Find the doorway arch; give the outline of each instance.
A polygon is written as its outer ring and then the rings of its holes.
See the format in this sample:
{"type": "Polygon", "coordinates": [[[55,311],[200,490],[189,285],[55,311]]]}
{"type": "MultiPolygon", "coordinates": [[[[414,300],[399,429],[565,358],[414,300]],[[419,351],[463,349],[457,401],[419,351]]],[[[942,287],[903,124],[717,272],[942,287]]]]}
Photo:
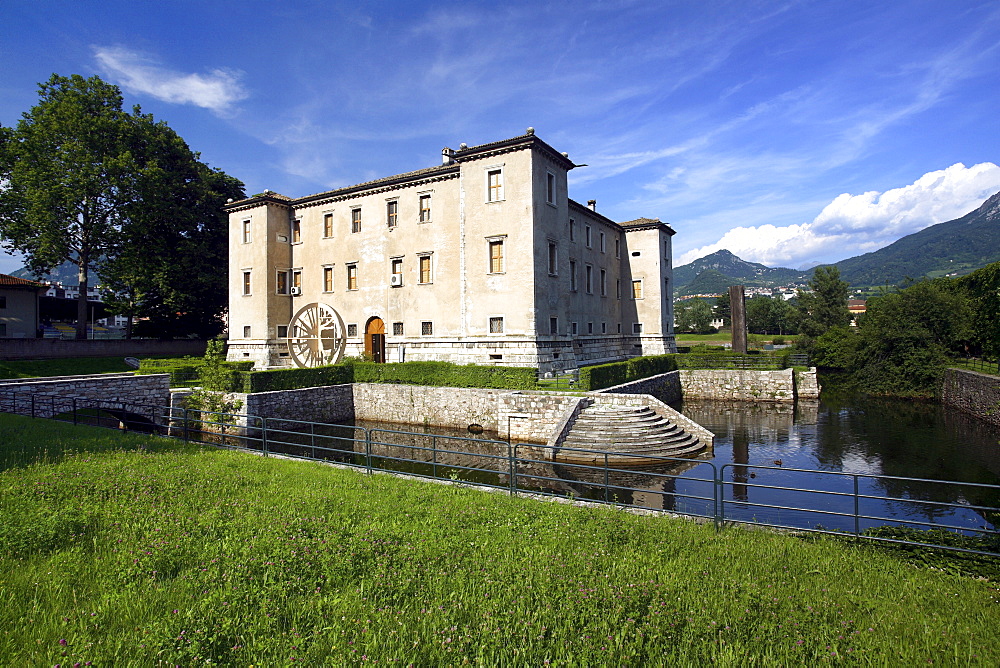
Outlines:
{"type": "Polygon", "coordinates": [[[372,317],[367,322],[365,328],[364,342],[365,352],[374,362],[381,363],[385,363],[385,326],[383,321],[378,317],[372,317]]]}

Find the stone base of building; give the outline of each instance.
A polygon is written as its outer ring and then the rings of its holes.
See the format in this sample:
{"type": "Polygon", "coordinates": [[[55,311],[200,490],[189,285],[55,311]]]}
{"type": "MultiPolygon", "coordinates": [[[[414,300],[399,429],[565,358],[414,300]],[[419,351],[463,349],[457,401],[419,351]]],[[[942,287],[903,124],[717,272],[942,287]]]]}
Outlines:
{"type": "MultiPolygon", "coordinates": [[[[537,367],[541,373],[550,373],[645,355],[656,355],[677,352],[673,336],[595,336],[574,338],[554,337],[541,339],[465,340],[424,339],[385,343],[385,361],[390,362],[421,361],[445,361],[457,364],[470,364],[527,367],[537,367]]],[[[235,341],[229,344],[227,357],[228,361],[253,361],[255,370],[295,366],[284,341],[253,342],[235,341]]],[[[359,341],[348,342],[344,356],[361,356],[365,353],[363,343],[359,341]]]]}

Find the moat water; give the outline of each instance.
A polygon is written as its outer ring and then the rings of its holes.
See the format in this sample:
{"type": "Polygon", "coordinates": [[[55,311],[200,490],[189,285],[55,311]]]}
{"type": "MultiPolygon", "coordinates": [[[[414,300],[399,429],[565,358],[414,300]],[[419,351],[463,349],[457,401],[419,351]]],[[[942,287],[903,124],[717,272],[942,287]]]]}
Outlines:
{"type": "MultiPolygon", "coordinates": [[[[721,478],[726,517],[798,527],[820,527],[849,531],[883,525],[928,522],[968,529],[992,528],[996,519],[975,506],[1000,507],[1000,490],[972,485],[945,485],[933,481],[1000,485],[1000,429],[934,403],[864,398],[826,390],[820,402],[790,405],[708,402],[679,404],[675,407],[716,434],[714,449],[698,458],[633,471],[589,469],[550,461],[528,445],[517,445],[516,486],[521,489],[532,489],[556,495],[611,501],[711,517],[715,477],[721,478]],[[855,510],[869,519],[854,520],[855,510]]],[[[355,426],[372,429],[371,463],[374,467],[505,487],[511,484],[511,465],[507,443],[487,444],[468,439],[498,439],[495,434],[360,421],[355,426]]],[[[289,447],[295,454],[367,464],[362,433],[335,430],[310,441],[320,448],[289,447]]]]}

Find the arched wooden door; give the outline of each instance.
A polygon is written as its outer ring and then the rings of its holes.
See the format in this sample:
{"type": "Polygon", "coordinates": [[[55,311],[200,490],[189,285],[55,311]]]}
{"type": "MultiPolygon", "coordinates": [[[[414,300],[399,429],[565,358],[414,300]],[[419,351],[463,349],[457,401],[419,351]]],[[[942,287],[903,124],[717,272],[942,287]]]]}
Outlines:
{"type": "Polygon", "coordinates": [[[374,362],[381,363],[385,363],[385,328],[384,323],[379,317],[373,317],[366,324],[364,340],[365,352],[374,362]]]}

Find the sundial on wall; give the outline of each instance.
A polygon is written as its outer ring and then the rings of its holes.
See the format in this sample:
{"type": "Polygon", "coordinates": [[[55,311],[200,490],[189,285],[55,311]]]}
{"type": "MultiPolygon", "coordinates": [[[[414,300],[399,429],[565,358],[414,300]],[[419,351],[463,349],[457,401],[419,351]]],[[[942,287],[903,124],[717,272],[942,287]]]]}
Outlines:
{"type": "Polygon", "coordinates": [[[346,343],[346,329],[339,313],[329,305],[320,303],[311,303],[297,310],[289,323],[287,342],[290,355],[297,366],[302,368],[338,363],[342,358],[346,343]]]}

